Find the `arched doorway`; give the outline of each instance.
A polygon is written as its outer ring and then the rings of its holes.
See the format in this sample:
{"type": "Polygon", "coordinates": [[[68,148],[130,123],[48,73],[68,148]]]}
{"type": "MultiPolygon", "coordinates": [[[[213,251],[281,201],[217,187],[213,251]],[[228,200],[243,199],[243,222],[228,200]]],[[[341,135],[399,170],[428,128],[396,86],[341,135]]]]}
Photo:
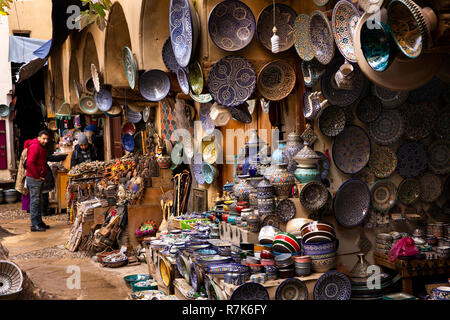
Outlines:
{"type": "Polygon", "coordinates": [[[91,76],[91,64],[95,64],[98,70],[99,68],[99,61],[96,46],[94,40],[94,39],[91,33],[88,33],[86,39],[83,55],[83,72],[82,76],[83,86],[84,86],[86,82],[91,76]]]}

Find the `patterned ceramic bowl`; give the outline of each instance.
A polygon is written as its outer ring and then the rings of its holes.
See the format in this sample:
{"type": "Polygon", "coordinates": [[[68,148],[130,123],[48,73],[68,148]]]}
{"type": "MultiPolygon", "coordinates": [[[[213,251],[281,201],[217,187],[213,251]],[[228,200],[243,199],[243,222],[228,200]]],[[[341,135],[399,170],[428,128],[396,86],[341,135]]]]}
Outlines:
{"type": "Polygon", "coordinates": [[[311,263],[311,267],[312,271],[317,272],[326,272],[330,270],[335,268],[337,264],[337,256],[334,256],[334,257],[323,259],[312,260],[311,263]]]}
{"type": "Polygon", "coordinates": [[[204,179],[206,183],[211,184],[217,176],[218,172],[215,166],[205,163],[202,166],[202,174],[204,179]]]}
{"type": "Polygon", "coordinates": [[[302,246],[304,254],[310,256],[323,254],[327,254],[338,251],[339,243],[338,241],[329,241],[331,242],[313,243],[306,243],[302,242],[302,246]]]}

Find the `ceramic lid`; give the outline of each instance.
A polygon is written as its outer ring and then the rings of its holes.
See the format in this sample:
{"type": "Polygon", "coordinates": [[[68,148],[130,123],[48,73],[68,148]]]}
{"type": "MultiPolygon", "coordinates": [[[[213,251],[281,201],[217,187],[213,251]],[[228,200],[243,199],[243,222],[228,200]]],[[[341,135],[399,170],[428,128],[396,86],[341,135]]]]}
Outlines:
{"type": "Polygon", "coordinates": [[[319,160],[321,157],[313,150],[306,144],[304,144],[304,147],[294,156],[294,160],[300,160],[311,159],[315,159],[319,160]]]}

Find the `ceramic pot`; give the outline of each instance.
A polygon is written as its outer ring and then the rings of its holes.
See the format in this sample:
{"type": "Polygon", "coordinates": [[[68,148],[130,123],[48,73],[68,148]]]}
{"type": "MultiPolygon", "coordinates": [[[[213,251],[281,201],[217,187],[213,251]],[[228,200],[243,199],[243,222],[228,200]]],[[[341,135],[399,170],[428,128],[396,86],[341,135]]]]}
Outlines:
{"type": "Polygon", "coordinates": [[[240,175],[242,176],[238,176],[239,181],[234,187],[234,194],[236,198],[240,201],[248,201],[248,192],[249,184],[247,180],[250,177],[247,175],[240,175]]]}
{"type": "Polygon", "coordinates": [[[261,217],[272,214],[275,212],[274,188],[266,178],[260,181],[257,187],[257,196],[258,208],[258,212],[261,217]]]}
{"type": "Polygon", "coordinates": [[[269,179],[269,182],[274,186],[275,194],[278,198],[282,199],[287,198],[291,195],[292,188],[295,184],[295,179],[294,175],[287,170],[287,162],[282,164],[276,164],[275,169],[269,179]]]}
{"type": "Polygon", "coordinates": [[[350,273],[351,278],[365,278],[369,276],[371,274],[367,273],[367,269],[370,265],[370,264],[365,258],[365,254],[363,253],[359,253],[357,254],[358,260],[356,264],[355,264],[350,273]]]}
{"type": "Polygon", "coordinates": [[[238,201],[235,207],[235,210],[239,213],[241,213],[243,209],[245,209],[249,207],[249,203],[246,201],[240,201],[239,203],[238,201]]]}
{"type": "Polygon", "coordinates": [[[295,170],[294,175],[298,182],[302,184],[306,184],[312,181],[321,181],[321,174],[320,170],[317,169],[316,165],[297,165],[297,169],[295,170]]]}
{"type": "Polygon", "coordinates": [[[279,140],[277,150],[276,148],[272,154],[272,164],[288,164],[289,162],[289,157],[285,150],[286,146],[286,141],[284,140],[279,140]]]}
{"type": "Polygon", "coordinates": [[[294,156],[294,160],[298,163],[297,164],[303,167],[308,167],[317,166],[317,164],[321,158],[318,154],[307,145],[305,144],[303,148],[294,156]]]}
{"type": "Polygon", "coordinates": [[[248,224],[247,227],[248,231],[256,233],[260,231],[261,225],[259,216],[255,214],[251,214],[247,216],[246,220],[248,224]]]}
{"type": "Polygon", "coordinates": [[[246,222],[248,217],[249,216],[253,214],[253,209],[251,208],[244,208],[246,209],[242,209],[241,213],[241,217],[242,221],[246,222]]]}
{"type": "Polygon", "coordinates": [[[166,169],[170,168],[171,162],[171,156],[167,155],[161,155],[161,156],[157,158],[157,160],[158,164],[161,169],[166,169]]]}
{"type": "Polygon", "coordinates": [[[302,144],[300,135],[295,132],[293,132],[288,135],[287,140],[286,147],[285,149],[286,153],[289,157],[288,171],[292,173],[296,170],[296,163],[293,157],[303,148],[303,144],[302,144]]]}

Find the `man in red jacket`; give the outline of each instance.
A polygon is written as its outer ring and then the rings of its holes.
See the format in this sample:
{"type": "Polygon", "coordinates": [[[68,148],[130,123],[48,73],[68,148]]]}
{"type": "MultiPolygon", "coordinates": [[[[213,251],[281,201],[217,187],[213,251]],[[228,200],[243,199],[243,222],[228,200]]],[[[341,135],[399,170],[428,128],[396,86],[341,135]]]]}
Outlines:
{"type": "Polygon", "coordinates": [[[26,162],[27,174],[26,180],[27,186],[30,192],[30,204],[31,226],[31,232],[40,231],[45,231],[49,227],[42,220],[40,203],[42,200],[42,195],[41,188],[47,174],[47,169],[46,165],[47,161],[47,151],[45,147],[49,140],[49,133],[46,131],[41,131],[36,139],[32,140],[28,149],[27,160],[26,162]]]}

